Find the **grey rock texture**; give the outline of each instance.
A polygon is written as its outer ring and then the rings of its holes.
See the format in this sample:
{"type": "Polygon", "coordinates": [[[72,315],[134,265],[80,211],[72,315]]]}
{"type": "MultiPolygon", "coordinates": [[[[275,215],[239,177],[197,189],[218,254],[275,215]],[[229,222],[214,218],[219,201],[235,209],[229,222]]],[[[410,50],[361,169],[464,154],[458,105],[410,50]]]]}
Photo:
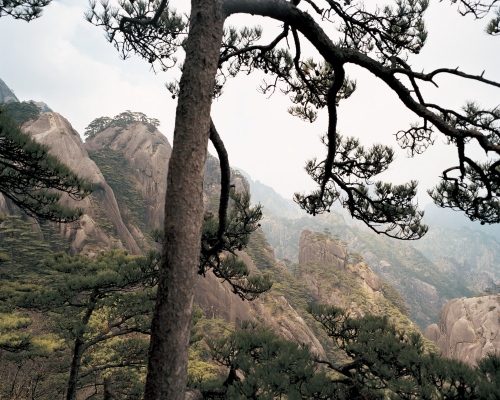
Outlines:
{"type": "Polygon", "coordinates": [[[436,343],[444,357],[458,359],[473,365],[480,359],[490,353],[500,354],[500,295],[491,295],[478,297],[454,299],[445,304],[439,315],[439,324],[431,324],[424,332],[424,336],[436,343]]]}
{"type": "Polygon", "coordinates": [[[307,285],[316,303],[332,305],[347,309],[353,317],[365,315],[369,313],[386,315],[396,324],[411,330],[416,330],[415,325],[401,311],[393,300],[385,297],[383,283],[376,273],[363,261],[358,260],[352,263],[348,261],[348,256],[343,247],[334,239],[324,234],[314,233],[308,230],[304,230],[301,235],[299,253],[299,276],[307,285]]]}
{"type": "Polygon", "coordinates": [[[168,167],[168,163],[171,153],[171,147],[166,137],[157,130],[151,132],[144,123],[131,123],[122,128],[116,127],[108,128],[84,143],[88,153],[98,152],[107,148],[122,153],[132,174],[131,178],[135,186],[140,192],[147,205],[148,210],[146,218],[146,226],[150,229],[156,229],[163,226],[164,208],[164,202],[166,190],[168,167]]]}
{"type": "Polygon", "coordinates": [[[8,87],[2,79],[0,79],[0,103],[20,102],[12,90],[8,87]]]}
{"type": "Polygon", "coordinates": [[[51,154],[56,156],[84,179],[96,186],[96,190],[92,195],[81,201],[77,202],[67,196],[63,198],[63,204],[74,207],[79,207],[83,209],[85,214],[84,218],[72,224],[60,224],[61,233],[71,242],[72,253],[83,253],[91,255],[100,249],[112,247],[128,249],[132,254],[140,254],[140,249],[136,241],[122,221],[116,200],[113,191],[106,182],[101,172],[95,163],[90,159],[78,133],[74,130],[69,122],[58,113],[44,113],[35,121],[29,121],[23,125],[23,130],[28,133],[39,143],[49,146],[51,154]],[[118,238],[113,238],[102,229],[97,222],[96,210],[100,208],[105,213],[116,231],[118,238]]]}
{"type": "Polygon", "coordinates": [[[327,266],[331,265],[342,269],[345,265],[345,252],[343,248],[333,240],[324,240],[319,236],[309,230],[304,230],[301,235],[299,245],[299,265],[306,265],[310,263],[327,266]]]}

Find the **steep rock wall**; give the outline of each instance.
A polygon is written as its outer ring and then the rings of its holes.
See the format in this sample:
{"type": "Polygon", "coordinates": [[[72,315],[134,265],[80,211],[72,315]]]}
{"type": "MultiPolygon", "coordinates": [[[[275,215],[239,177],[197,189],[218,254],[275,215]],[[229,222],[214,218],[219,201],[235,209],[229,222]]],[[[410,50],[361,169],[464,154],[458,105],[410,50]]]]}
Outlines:
{"type": "Polygon", "coordinates": [[[85,142],[85,148],[90,154],[97,153],[105,149],[109,149],[122,154],[127,163],[127,174],[141,194],[147,209],[145,224],[149,230],[163,227],[164,207],[168,169],[168,164],[171,154],[171,146],[166,137],[157,130],[151,131],[146,124],[137,122],[128,124],[123,127],[114,127],[104,130],[85,142]]]}
{"type": "Polygon", "coordinates": [[[305,230],[301,233],[299,253],[299,276],[307,285],[315,301],[322,304],[326,304],[349,309],[352,316],[360,316],[370,313],[389,316],[394,323],[413,330],[416,328],[404,313],[401,305],[405,303],[400,296],[393,289],[390,293],[398,298],[391,299],[384,296],[384,284],[365,262],[360,260],[350,263],[343,247],[334,239],[326,235],[305,230]]]}
{"type": "Polygon", "coordinates": [[[346,265],[345,254],[345,250],[337,243],[333,240],[326,240],[326,238],[319,235],[308,230],[304,230],[301,235],[299,245],[299,265],[303,266],[311,263],[319,265],[332,266],[338,268],[342,268],[346,265]]]}
{"type": "Polygon", "coordinates": [[[439,313],[439,324],[431,324],[424,332],[424,336],[435,342],[445,357],[462,360],[474,366],[479,359],[490,353],[500,354],[500,295],[491,295],[478,297],[454,299],[445,304],[439,313]]]}
{"type": "Polygon", "coordinates": [[[93,253],[97,248],[89,242],[102,243],[106,247],[127,248],[132,254],[139,254],[140,250],[134,238],[122,221],[116,200],[113,191],[106,182],[100,170],[89,157],[78,134],[67,120],[58,113],[43,113],[37,120],[28,122],[23,125],[23,130],[31,135],[37,142],[49,146],[51,154],[56,156],[78,174],[96,187],[96,191],[90,196],[78,203],[67,196],[63,198],[63,204],[74,207],[81,207],[84,211],[85,217],[72,224],[61,224],[60,228],[65,237],[71,241],[71,248],[74,253],[93,253]],[[116,233],[115,239],[99,226],[96,209],[101,209],[113,226],[116,233]]]}

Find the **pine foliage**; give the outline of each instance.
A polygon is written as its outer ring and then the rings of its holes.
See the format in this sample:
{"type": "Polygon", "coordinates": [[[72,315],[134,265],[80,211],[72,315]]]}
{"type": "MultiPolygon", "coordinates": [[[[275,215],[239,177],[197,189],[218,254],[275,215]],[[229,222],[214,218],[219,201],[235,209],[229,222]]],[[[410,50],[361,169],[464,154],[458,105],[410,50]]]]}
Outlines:
{"type": "Polygon", "coordinates": [[[128,110],[119,114],[118,114],[112,118],[106,117],[100,117],[93,120],[85,129],[84,135],[87,139],[91,139],[98,133],[112,127],[117,127],[124,128],[127,124],[139,122],[145,124],[150,132],[154,132],[155,130],[160,124],[159,120],[147,117],[144,113],[138,112],[133,112],[128,110]]]}
{"type": "Polygon", "coordinates": [[[42,8],[50,4],[52,0],[0,0],[0,18],[7,15],[12,17],[15,19],[20,19],[28,22],[41,16],[42,14],[42,8]]]}
{"type": "Polygon", "coordinates": [[[0,192],[30,216],[37,218],[60,222],[68,222],[78,219],[82,214],[82,210],[70,208],[62,205],[60,201],[63,194],[68,195],[71,199],[81,200],[91,193],[93,188],[54,156],[50,155],[47,147],[37,143],[26,134],[22,132],[16,123],[7,114],[4,110],[0,108],[0,192]]]}

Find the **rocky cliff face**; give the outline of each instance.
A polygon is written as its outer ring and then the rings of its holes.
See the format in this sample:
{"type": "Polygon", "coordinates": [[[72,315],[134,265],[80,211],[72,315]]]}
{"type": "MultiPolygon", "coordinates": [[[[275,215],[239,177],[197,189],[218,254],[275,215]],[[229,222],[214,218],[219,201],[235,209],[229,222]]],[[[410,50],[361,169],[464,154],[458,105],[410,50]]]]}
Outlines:
{"type": "MultiPolygon", "coordinates": [[[[100,251],[112,248],[120,248],[139,255],[147,246],[147,233],[153,229],[162,227],[168,167],[171,149],[167,139],[158,131],[152,131],[143,123],[132,123],[119,127],[112,127],[100,132],[87,142],[82,144],[80,136],[66,119],[57,113],[44,113],[35,121],[29,121],[22,128],[39,142],[48,146],[53,154],[97,188],[92,195],[78,203],[68,198],[62,199],[66,205],[84,209],[84,216],[76,223],[56,225],[70,244],[72,253],[82,253],[92,256],[100,251]]],[[[264,298],[251,302],[243,301],[232,292],[231,287],[210,274],[205,277],[197,277],[196,303],[203,309],[207,317],[221,317],[239,326],[242,321],[250,320],[271,326],[283,336],[309,345],[315,353],[325,355],[323,347],[309,326],[284,296],[270,293],[264,298]]],[[[204,198],[207,209],[217,213],[220,188],[220,172],[217,159],[209,155],[206,168],[204,198]]],[[[248,181],[240,174],[232,172],[232,183],[237,191],[249,190],[248,181]]],[[[254,272],[259,273],[259,268],[248,254],[241,252],[240,256],[254,272]]],[[[0,195],[0,206],[5,213],[15,212],[0,195]]],[[[266,256],[275,263],[273,248],[264,248],[266,256]]]]}
{"type": "Polygon", "coordinates": [[[404,302],[394,290],[388,284],[383,282],[357,254],[350,263],[349,257],[341,243],[325,234],[305,230],[301,233],[299,252],[299,277],[305,281],[308,286],[315,301],[319,303],[332,305],[349,309],[352,316],[360,316],[370,313],[385,315],[389,316],[394,323],[410,329],[416,329],[405,314],[404,302]]]}
{"type": "Polygon", "coordinates": [[[4,81],[0,79],[0,104],[2,103],[19,102],[18,98],[15,95],[11,89],[6,85],[4,81]]]}
{"type": "MultiPolygon", "coordinates": [[[[148,229],[156,229],[162,227],[164,214],[164,201],[166,190],[168,163],[171,153],[171,147],[166,137],[156,130],[150,131],[145,124],[137,122],[120,127],[112,127],[107,129],[85,142],[85,147],[91,158],[97,161],[101,168],[108,168],[107,172],[112,180],[114,173],[119,173],[121,179],[124,175],[131,183],[132,187],[138,191],[145,210],[142,221],[148,229]],[[113,156],[119,158],[120,171],[110,171],[109,168],[113,166],[106,163],[105,159],[113,156]]],[[[120,190],[118,179],[114,179],[116,186],[115,191],[120,190]]]]}
{"type": "Polygon", "coordinates": [[[491,295],[479,297],[454,299],[445,304],[439,315],[439,324],[432,324],[424,332],[425,337],[435,342],[445,357],[462,360],[472,365],[476,364],[478,360],[490,353],[500,354],[500,295],[491,295]]]}
{"type": "Polygon", "coordinates": [[[328,236],[312,232],[309,230],[304,230],[301,235],[299,243],[299,266],[305,266],[309,263],[328,266],[339,269],[346,267],[346,253],[344,248],[340,246],[340,244],[334,240],[329,240],[328,236]]]}
{"type": "MultiPolygon", "coordinates": [[[[321,233],[326,227],[331,233],[347,243],[347,251],[361,254],[368,265],[380,278],[389,283],[399,292],[410,309],[410,318],[419,325],[422,330],[430,324],[436,322],[441,307],[452,298],[473,295],[474,291],[467,286],[480,279],[489,283],[494,275],[489,272],[481,274],[475,268],[476,276],[472,278],[473,272],[466,276],[464,271],[471,266],[464,260],[460,268],[443,268],[443,256],[431,260],[426,253],[417,249],[409,243],[383,237],[360,227],[347,224],[343,216],[334,211],[326,215],[296,219],[288,219],[266,214],[266,205],[264,202],[264,217],[262,226],[279,259],[290,259],[293,264],[299,261],[299,253],[295,243],[299,242],[303,229],[321,233]]],[[[476,249],[483,254],[486,246],[473,246],[470,241],[465,243],[469,254],[476,249]]],[[[440,240],[441,252],[448,251],[446,242],[440,240]]],[[[454,246],[455,255],[464,253],[454,246]]],[[[479,254],[476,259],[491,260],[479,254]]],[[[488,254],[494,254],[495,247],[491,247],[488,254]]],[[[500,258],[493,255],[492,260],[500,258]]],[[[490,282],[487,286],[492,286],[490,282]]]]}
{"type": "Polygon", "coordinates": [[[82,177],[94,185],[96,189],[92,195],[78,203],[68,198],[63,201],[68,205],[82,208],[85,214],[81,220],[69,225],[61,223],[60,228],[65,237],[70,241],[72,253],[80,253],[93,254],[100,249],[112,247],[126,248],[133,254],[140,254],[140,249],[136,241],[123,222],[114,193],[97,166],[90,158],[78,134],[67,120],[57,113],[44,113],[35,121],[29,121],[23,125],[23,130],[32,135],[35,140],[50,147],[52,153],[82,177]],[[107,230],[105,224],[110,224],[107,230]]]}

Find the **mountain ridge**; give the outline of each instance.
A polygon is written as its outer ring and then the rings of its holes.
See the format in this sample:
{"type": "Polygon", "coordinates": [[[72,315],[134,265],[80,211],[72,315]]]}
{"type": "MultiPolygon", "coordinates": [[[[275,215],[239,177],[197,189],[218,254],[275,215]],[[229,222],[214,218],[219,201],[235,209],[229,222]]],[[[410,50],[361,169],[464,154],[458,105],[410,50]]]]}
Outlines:
{"type": "MultiPolygon", "coordinates": [[[[409,244],[378,237],[369,231],[346,221],[345,215],[333,210],[329,215],[313,218],[304,214],[293,201],[284,199],[270,187],[245,177],[245,173],[232,170],[232,183],[237,191],[253,190],[254,201],[265,205],[262,228],[252,234],[248,248],[238,254],[253,272],[270,274],[275,282],[274,288],[254,302],[242,302],[232,293],[229,285],[213,277],[198,277],[196,299],[206,316],[221,316],[237,326],[247,319],[271,326],[282,336],[308,345],[318,354],[330,357],[334,354],[330,341],[305,311],[309,303],[322,302],[349,308],[355,316],[373,312],[389,315],[400,325],[408,329],[415,329],[407,314],[423,329],[436,320],[442,305],[453,298],[472,295],[471,282],[464,273],[463,265],[472,256],[462,251],[468,258],[460,258],[454,254],[456,248],[463,248],[463,243],[458,239],[448,254],[439,249],[439,242],[450,239],[445,230],[431,240],[441,252],[434,257],[427,257],[430,246],[421,251],[409,244]],[[450,265],[442,262],[446,257],[450,265]],[[460,279],[453,276],[461,272],[460,279]],[[278,214],[285,209],[284,216],[278,214]]],[[[82,253],[91,257],[107,249],[122,249],[136,255],[155,245],[149,236],[151,230],[161,228],[171,146],[166,137],[146,124],[134,121],[105,129],[83,143],[80,136],[65,118],[55,112],[47,112],[22,127],[37,140],[50,146],[55,155],[96,186],[96,192],[77,205],[70,198],[63,198],[64,204],[84,208],[84,216],[72,225],[57,225],[57,229],[69,243],[72,254],[82,253]]],[[[204,184],[204,203],[207,210],[217,213],[220,188],[220,171],[217,159],[208,154],[204,184]]],[[[474,264],[476,273],[487,262],[487,267],[476,281],[477,285],[494,282],[499,277],[496,252],[482,252],[474,264]]],[[[0,195],[0,212],[15,214],[15,209],[0,195]]],[[[480,234],[476,243],[488,236],[480,234]]]]}

